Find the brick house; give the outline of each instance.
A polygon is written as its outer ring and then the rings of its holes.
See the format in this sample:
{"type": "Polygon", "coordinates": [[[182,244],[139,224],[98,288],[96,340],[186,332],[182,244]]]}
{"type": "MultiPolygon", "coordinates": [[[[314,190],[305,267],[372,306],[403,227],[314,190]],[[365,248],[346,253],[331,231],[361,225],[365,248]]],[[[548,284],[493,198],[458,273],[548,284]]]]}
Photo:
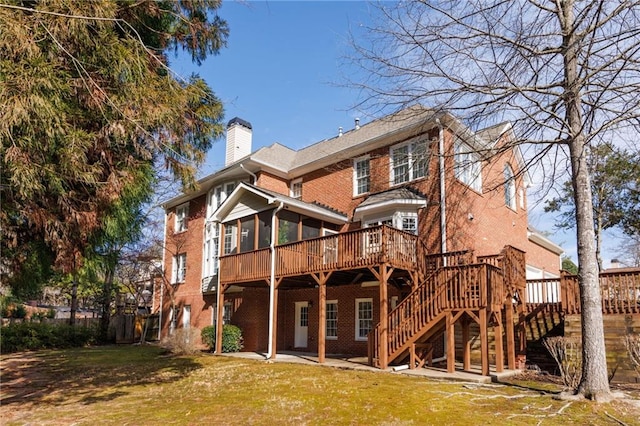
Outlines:
{"type": "MultiPolygon", "coordinates": [[[[372,364],[382,367],[410,358],[446,356],[451,370],[457,347],[462,347],[467,367],[470,346],[456,341],[458,331],[469,342],[470,323],[478,323],[484,354],[488,354],[487,330],[492,327],[507,341],[506,357],[502,349],[502,339],[493,338],[494,362],[501,365],[504,358],[513,367],[515,356],[513,304],[525,292],[525,273],[535,278],[559,277],[561,248],[528,226],[526,189],[530,183],[518,148],[507,147],[514,133],[508,123],[475,132],[449,114],[422,108],[411,108],[360,126],[358,120],[351,130],[296,151],[276,143],[251,151],[251,124],[235,117],[228,123],[226,166],[199,181],[199,190],[180,195],[166,202],[164,269],[166,284],[156,293],[155,302],[160,308],[161,337],[178,327],[199,327],[230,322],[243,328],[245,350],[264,352],[270,358],[280,351],[316,352],[322,363],[326,354],[369,355],[372,364]],[[515,273],[507,274],[507,259],[520,259],[515,273]]],[[[488,371],[489,356],[483,356],[483,371],[488,371]]]]}

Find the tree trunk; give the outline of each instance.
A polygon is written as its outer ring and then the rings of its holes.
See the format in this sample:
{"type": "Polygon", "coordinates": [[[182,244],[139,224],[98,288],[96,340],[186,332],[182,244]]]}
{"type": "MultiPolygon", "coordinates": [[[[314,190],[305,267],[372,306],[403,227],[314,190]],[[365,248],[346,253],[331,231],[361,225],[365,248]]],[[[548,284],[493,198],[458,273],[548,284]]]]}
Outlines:
{"type": "Polygon", "coordinates": [[[582,129],[581,101],[579,89],[580,85],[577,71],[578,53],[578,45],[573,14],[573,1],[561,2],[562,12],[561,23],[563,27],[563,34],[566,117],[570,133],[568,138],[576,212],[577,244],[579,267],[578,279],[580,287],[582,343],[582,378],[575,393],[596,400],[610,400],[611,396],[608,380],[599,279],[599,271],[596,254],[592,196],[589,171],[587,163],[586,143],[582,129]]]}
{"type": "Polygon", "coordinates": [[[110,320],[111,308],[113,281],[114,277],[113,268],[108,267],[106,270],[104,283],[102,291],[100,329],[100,338],[103,342],[107,342],[108,338],[108,332],[110,320]]]}
{"type": "Polygon", "coordinates": [[[75,265],[75,260],[74,262],[74,270],[72,274],[72,282],[71,299],[70,314],[69,321],[69,325],[73,326],[75,325],[77,306],[77,296],[78,284],[77,273],[75,265]]]}

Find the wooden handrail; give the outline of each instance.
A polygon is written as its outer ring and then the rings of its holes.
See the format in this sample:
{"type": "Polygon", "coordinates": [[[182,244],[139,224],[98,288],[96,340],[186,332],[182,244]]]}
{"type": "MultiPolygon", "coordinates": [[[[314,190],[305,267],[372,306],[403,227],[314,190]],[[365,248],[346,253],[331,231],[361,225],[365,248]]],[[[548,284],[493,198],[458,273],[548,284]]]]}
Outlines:
{"type": "Polygon", "coordinates": [[[380,345],[385,343],[380,341],[380,331],[382,327],[382,321],[386,321],[388,338],[386,345],[390,362],[403,352],[432,326],[440,320],[443,313],[453,309],[468,309],[475,310],[493,307],[497,304],[501,307],[504,299],[504,285],[502,271],[497,267],[487,263],[442,267],[416,288],[389,313],[386,318],[376,325],[369,335],[369,358],[371,363],[378,360],[380,345]]]}

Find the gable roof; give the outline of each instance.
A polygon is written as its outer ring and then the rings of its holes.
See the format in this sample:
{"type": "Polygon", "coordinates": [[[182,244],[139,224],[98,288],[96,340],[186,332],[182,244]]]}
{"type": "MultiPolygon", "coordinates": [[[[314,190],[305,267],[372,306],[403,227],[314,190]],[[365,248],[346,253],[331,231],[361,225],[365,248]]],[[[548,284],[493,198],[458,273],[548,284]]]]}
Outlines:
{"type": "Polygon", "coordinates": [[[347,222],[348,217],[344,214],[320,205],[309,203],[246,183],[241,182],[213,214],[210,220],[219,221],[224,222],[235,206],[248,194],[252,194],[263,200],[265,207],[271,206],[276,207],[281,204],[287,210],[302,214],[336,224],[343,224],[347,222]]]}

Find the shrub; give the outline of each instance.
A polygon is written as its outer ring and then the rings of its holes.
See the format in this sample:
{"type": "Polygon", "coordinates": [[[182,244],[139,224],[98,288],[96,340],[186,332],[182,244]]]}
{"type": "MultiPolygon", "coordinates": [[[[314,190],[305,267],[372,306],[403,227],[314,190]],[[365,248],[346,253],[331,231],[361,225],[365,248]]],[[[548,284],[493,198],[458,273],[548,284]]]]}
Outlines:
{"type": "Polygon", "coordinates": [[[160,343],[163,348],[176,355],[187,355],[196,353],[198,351],[197,340],[199,329],[193,327],[188,328],[180,328],[176,330],[169,336],[164,338],[160,343]]]}
{"type": "Polygon", "coordinates": [[[13,317],[15,318],[24,319],[27,315],[27,311],[24,305],[22,304],[17,304],[14,308],[13,313],[13,317]]]}
{"type": "MultiPolygon", "coordinates": [[[[222,340],[222,352],[226,353],[237,352],[243,349],[243,343],[242,330],[237,326],[229,324],[225,324],[223,327],[222,340]]],[[[215,350],[216,335],[214,326],[207,326],[202,329],[201,335],[203,344],[208,345],[210,352],[215,350]]]]}
{"type": "Polygon", "coordinates": [[[96,329],[92,327],[72,326],[65,324],[56,325],[37,322],[21,322],[8,325],[2,328],[0,339],[0,352],[5,353],[29,350],[35,350],[57,348],[66,348],[84,346],[95,342],[96,333],[96,329]]]}
{"type": "Polygon", "coordinates": [[[640,377],[640,334],[627,334],[624,339],[625,346],[628,352],[628,354],[634,368],[640,377]]]}
{"type": "Polygon", "coordinates": [[[570,389],[576,389],[581,380],[582,370],[582,357],[581,342],[579,339],[560,336],[543,339],[543,344],[550,353],[556,362],[560,370],[561,377],[565,385],[570,389]]]}
{"type": "Polygon", "coordinates": [[[201,331],[201,335],[202,343],[208,347],[210,351],[214,351],[215,349],[216,331],[215,326],[204,326],[201,331]]]}

